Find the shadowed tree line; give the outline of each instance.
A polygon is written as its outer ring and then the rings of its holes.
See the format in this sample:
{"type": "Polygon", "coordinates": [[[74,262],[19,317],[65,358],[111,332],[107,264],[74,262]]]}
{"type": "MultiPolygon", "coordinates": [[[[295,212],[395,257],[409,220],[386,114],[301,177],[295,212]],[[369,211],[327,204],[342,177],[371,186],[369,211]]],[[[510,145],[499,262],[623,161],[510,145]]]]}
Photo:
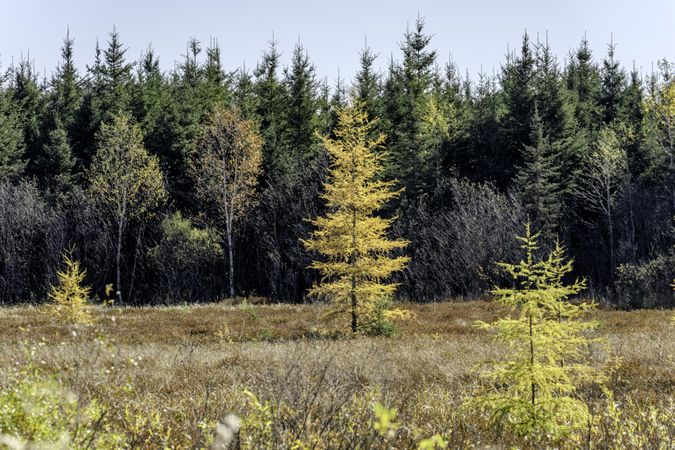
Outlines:
{"type": "Polygon", "coordinates": [[[158,56],[149,46],[139,61],[130,61],[120,36],[114,28],[85,71],[77,70],[75,41],[68,34],[61,49],[61,62],[51,75],[36,73],[33,62],[24,59],[0,74],[0,303],[46,300],[64,249],[69,248],[87,270],[87,281],[101,298],[106,285],[113,284],[118,302],[136,304],[212,300],[234,295],[262,295],[279,301],[302,302],[319,275],[309,267],[316,256],[302,245],[315,228],[309,220],[327,213],[323,190],[330,167],[321,136],[333,139],[341,108],[357,100],[373,123],[368,140],[384,135],[383,182],[394,182],[400,194],[387,203],[381,215],[393,219],[389,237],[410,243],[396,254],[411,259],[406,269],[394,275],[399,297],[429,302],[454,296],[474,297],[486,293],[505,276],[494,263],[514,259],[519,253],[514,237],[528,218],[541,233],[542,252],[550,251],[558,235],[575,260],[576,272],[588,276],[590,291],[628,308],[675,304],[669,284],[675,275],[675,83],[672,64],[663,60],[649,76],[623,69],[612,41],[605,55],[593,56],[585,38],[561,61],[554,56],[548,42],[533,42],[526,34],[518,51],[509,52],[496,75],[463,76],[454,62],[442,62],[421,19],[402,36],[400,53],[390,59],[384,72],[376,69],[380,56],[368,47],[359,53],[360,69],[352,81],[320,79],[306,50],[298,43],[285,67],[275,41],[271,42],[252,71],[224,68],[217,42],[205,47],[193,38],[173,71],[161,71],[158,56]]]}

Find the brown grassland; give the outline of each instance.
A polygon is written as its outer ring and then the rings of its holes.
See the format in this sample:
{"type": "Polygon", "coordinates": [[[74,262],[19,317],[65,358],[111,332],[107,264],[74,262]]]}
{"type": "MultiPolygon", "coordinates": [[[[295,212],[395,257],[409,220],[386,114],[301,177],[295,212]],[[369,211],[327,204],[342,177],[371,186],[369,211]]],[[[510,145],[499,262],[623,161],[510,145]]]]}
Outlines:
{"type": "MultiPolygon", "coordinates": [[[[230,413],[242,418],[242,429],[232,445],[251,448],[415,448],[420,439],[440,432],[450,448],[479,448],[540,447],[542,442],[529,442],[484,427],[484,418],[459,407],[479,384],[474,368],[480,362],[503,354],[486,333],[473,327],[474,320],[492,321],[507,311],[492,302],[471,302],[398,305],[415,313],[416,317],[398,324],[395,337],[352,336],[346,331],[347,318],[331,316],[325,306],[226,304],[136,308],[94,308],[92,325],[61,325],[40,307],[10,307],[0,309],[0,387],[5,386],[13,373],[30,361],[48,373],[58,374],[59,380],[84,403],[95,399],[105,408],[107,419],[123,434],[129,448],[200,448],[212,446],[215,426],[230,413]],[[373,405],[377,402],[397,409],[399,428],[385,437],[373,430],[373,405]]],[[[593,313],[600,323],[598,334],[606,338],[610,348],[592,347],[590,357],[594,364],[613,366],[607,385],[615,394],[610,403],[598,389],[589,385],[580,391],[598,420],[581,439],[554,444],[574,448],[673,448],[675,409],[675,328],[671,311],[655,310],[624,311],[600,310],[593,313]]]]}

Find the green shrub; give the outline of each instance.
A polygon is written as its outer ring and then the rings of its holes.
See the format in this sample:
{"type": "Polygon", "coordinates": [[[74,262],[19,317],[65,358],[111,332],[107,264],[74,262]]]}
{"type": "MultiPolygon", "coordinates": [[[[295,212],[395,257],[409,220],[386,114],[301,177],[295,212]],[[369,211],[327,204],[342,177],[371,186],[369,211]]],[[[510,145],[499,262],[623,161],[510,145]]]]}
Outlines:
{"type": "Polygon", "coordinates": [[[675,254],[669,255],[662,255],[640,264],[625,264],[618,267],[617,272],[617,278],[614,284],[614,290],[620,306],[627,308],[664,306],[669,307],[675,306],[675,291],[669,286],[675,275],[675,254]]]}
{"type": "Polygon", "coordinates": [[[390,310],[392,302],[391,298],[387,297],[381,297],[373,303],[368,315],[367,318],[362,327],[364,334],[376,336],[393,336],[396,332],[396,328],[393,322],[389,319],[388,314],[390,310]]]}
{"type": "Polygon", "coordinates": [[[69,448],[73,449],[88,448],[119,448],[123,442],[122,436],[112,432],[106,418],[105,410],[95,402],[83,404],[55,378],[42,373],[30,364],[28,367],[18,372],[10,379],[8,384],[0,393],[0,448],[69,448]]]}
{"type": "Polygon", "coordinates": [[[258,336],[258,339],[262,341],[271,341],[274,337],[273,331],[269,329],[265,328],[260,331],[260,332],[258,336]]]}
{"type": "Polygon", "coordinates": [[[217,233],[209,228],[201,229],[194,227],[190,220],[182,217],[179,212],[165,218],[161,224],[162,236],[158,245],[150,250],[148,254],[151,263],[158,275],[159,281],[158,290],[163,293],[163,300],[176,301],[193,301],[201,298],[206,289],[211,297],[216,298],[220,292],[219,288],[222,284],[217,276],[217,269],[223,262],[223,253],[217,233]]]}
{"type": "Polygon", "coordinates": [[[393,298],[389,296],[377,298],[365,311],[363,323],[361,327],[361,331],[370,336],[385,336],[390,337],[396,334],[396,321],[410,320],[416,316],[412,311],[405,309],[392,307],[393,303],[393,298]]]}

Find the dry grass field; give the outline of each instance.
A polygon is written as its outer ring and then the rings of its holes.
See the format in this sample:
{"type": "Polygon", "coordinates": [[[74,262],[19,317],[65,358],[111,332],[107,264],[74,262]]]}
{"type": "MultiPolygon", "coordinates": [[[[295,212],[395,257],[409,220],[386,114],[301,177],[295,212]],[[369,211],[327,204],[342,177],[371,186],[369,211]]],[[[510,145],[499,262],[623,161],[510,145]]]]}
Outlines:
{"type": "MultiPolygon", "coordinates": [[[[225,304],[147,308],[99,308],[94,311],[94,324],[73,326],[59,324],[39,307],[0,308],[0,386],[7,386],[14,373],[30,363],[42,373],[51,373],[84,404],[95,400],[105,412],[106,422],[123,436],[126,448],[200,448],[218,445],[222,436],[213,430],[232,413],[242,418],[242,427],[232,446],[250,448],[415,448],[422,437],[440,433],[450,448],[481,448],[538,447],[543,444],[529,442],[485,428],[483,418],[460,408],[479,383],[473,368],[483,360],[499,357],[502,352],[485,333],[472,326],[475,320],[491,321],[506,311],[488,301],[399,306],[416,312],[416,318],[400,323],[395,337],[352,336],[345,332],[345,318],[328,316],[325,306],[225,304]],[[377,402],[397,409],[399,428],[385,437],[373,430],[373,405],[377,402]]],[[[611,402],[598,389],[589,385],[581,393],[591,406],[597,421],[582,440],[559,443],[563,447],[604,448],[673,448],[675,409],[675,330],[671,311],[647,310],[627,312],[606,310],[593,313],[600,322],[599,334],[607,339],[610,350],[593,347],[590,357],[595,364],[613,366],[607,386],[615,393],[611,402]]]]}

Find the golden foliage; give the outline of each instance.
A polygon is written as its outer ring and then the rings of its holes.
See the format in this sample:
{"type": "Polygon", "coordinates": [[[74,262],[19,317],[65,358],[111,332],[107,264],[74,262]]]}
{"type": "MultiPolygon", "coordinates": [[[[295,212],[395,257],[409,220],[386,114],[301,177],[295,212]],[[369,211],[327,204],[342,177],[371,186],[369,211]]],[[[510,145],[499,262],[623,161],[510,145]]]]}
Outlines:
{"type": "Polygon", "coordinates": [[[226,108],[221,105],[216,105],[196,141],[194,160],[191,169],[191,175],[195,182],[198,196],[215,207],[218,215],[226,220],[228,226],[241,219],[248,209],[254,204],[255,194],[262,163],[262,139],[256,129],[254,122],[244,119],[237,108],[226,108]]]}
{"type": "Polygon", "coordinates": [[[262,139],[256,128],[256,124],[252,121],[244,119],[238,107],[225,108],[221,105],[215,105],[209,117],[209,122],[203,127],[195,143],[195,155],[190,171],[194,181],[197,195],[210,209],[207,213],[216,221],[227,242],[229,266],[229,296],[234,298],[235,292],[234,263],[234,234],[236,224],[246,217],[246,213],[252,208],[256,200],[256,188],[261,170],[262,156],[262,139]]]}
{"type": "Polygon", "coordinates": [[[313,262],[310,267],[320,271],[322,275],[321,282],[309,290],[311,296],[328,298],[340,305],[350,305],[352,317],[352,330],[356,331],[378,300],[389,297],[396,291],[396,285],[384,281],[394,272],[402,270],[408,261],[406,256],[390,256],[390,252],[407,246],[407,241],[388,239],[387,234],[391,221],[376,215],[377,211],[398,194],[393,188],[395,181],[383,181],[378,177],[382,170],[382,162],[386,155],[380,148],[384,140],[383,134],[371,139],[374,122],[368,120],[367,115],[358,105],[338,111],[338,125],[335,131],[335,138],[324,136],[322,142],[330,157],[329,180],[324,186],[323,198],[328,206],[328,214],[311,221],[316,228],[309,239],[302,241],[306,248],[323,256],[326,260],[313,262]]]}
{"type": "Polygon", "coordinates": [[[90,287],[83,285],[86,275],[86,271],[82,269],[80,263],[72,258],[71,252],[68,252],[63,255],[65,266],[64,270],[57,272],[58,281],[58,285],[52,286],[49,298],[53,304],[52,309],[53,315],[64,322],[73,323],[87,323],[91,321],[91,316],[88,310],[88,301],[90,294],[90,287]]]}

